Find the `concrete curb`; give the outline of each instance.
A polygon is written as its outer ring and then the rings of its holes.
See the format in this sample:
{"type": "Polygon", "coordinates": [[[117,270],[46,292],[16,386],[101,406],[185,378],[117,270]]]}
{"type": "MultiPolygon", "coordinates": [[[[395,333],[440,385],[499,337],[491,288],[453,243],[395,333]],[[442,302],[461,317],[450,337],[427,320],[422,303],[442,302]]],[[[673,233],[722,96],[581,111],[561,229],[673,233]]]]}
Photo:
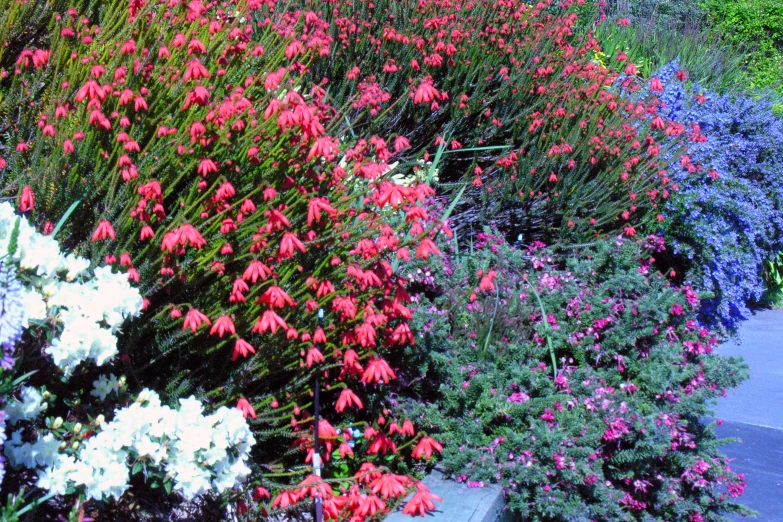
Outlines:
{"type": "MultiPolygon", "coordinates": [[[[436,502],[437,510],[429,514],[424,520],[435,522],[511,522],[510,511],[505,509],[505,502],[502,488],[497,485],[491,485],[481,488],[471,488],[464,484],[460,484],[454,481],[445,479],[443,472],[436,468],[422,481],[435,494],[443,498],[443,502],[436,502]]],[[[410,522],[411,518],[398,511],[386,518],[386,522],[410,522]]]]}

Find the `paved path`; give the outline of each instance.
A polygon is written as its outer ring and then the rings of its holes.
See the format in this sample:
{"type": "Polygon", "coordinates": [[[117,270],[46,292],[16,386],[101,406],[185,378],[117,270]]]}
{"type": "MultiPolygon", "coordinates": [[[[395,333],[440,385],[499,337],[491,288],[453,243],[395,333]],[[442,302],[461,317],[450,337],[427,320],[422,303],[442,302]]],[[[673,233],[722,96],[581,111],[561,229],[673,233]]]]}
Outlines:
{"type": "Polygon", "coordinates": [[[766,310],[758,313],[740,326],[741,345],[730,342],[720,346],[718,352],[723,355],[744,357],[750,368],[751,377],[737,389],[728,391],[727,397],[720,400],[715,410],[717,418],[725,422],[716,432],[723,437],[740,437],[742,442],[723,446],[723,453],[736,460],[732,463],[733,470],[746,474],[747,486],[746,493],[739,499],[742,503],[759,512],[758,521],[783,521],[783,310],[766,310]]]}

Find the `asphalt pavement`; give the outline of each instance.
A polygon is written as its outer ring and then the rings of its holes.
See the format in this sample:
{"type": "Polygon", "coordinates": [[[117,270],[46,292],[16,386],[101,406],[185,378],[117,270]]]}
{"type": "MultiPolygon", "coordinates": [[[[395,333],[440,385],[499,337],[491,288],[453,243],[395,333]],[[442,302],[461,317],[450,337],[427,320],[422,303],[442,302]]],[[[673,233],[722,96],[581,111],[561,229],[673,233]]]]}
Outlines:
{"type": "Polygon", "coordinates": [[[742,356],[749,365],[751,377],[738,388],[727,392],[727,396],[719,400],[715,409],[716,417],[724,422],[716,431],[720,437],[739,437],[741,441],[724,446],[721,451],[734,461],[730,464],[736,472],[745,474],[747,485],[745,492],[737,501],[760,513],[756,520],[767,522],[783,522],[783,310],[765,310],[758,312],[740,326],[741,345],[731,341],[718,347],[718,353],[728,356],[742,356]]]}

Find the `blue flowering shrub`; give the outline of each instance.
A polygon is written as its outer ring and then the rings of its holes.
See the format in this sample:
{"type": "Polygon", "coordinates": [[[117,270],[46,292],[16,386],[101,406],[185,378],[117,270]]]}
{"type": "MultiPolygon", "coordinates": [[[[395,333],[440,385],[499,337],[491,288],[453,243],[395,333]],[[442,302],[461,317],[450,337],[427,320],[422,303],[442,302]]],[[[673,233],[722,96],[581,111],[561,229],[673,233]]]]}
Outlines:
{"type": "Polygon", "coordinates": [[[669,173],[679,189],[669,197],[665,233],[676,257],[673,261],[688,283],[703,293],[700,316],[701,321],[726,333],[735,331],[737,324],[749,314],[748,304],[760,300],[764,291],[763,264],[783,246],[783,154],[783,122],[773,114],[772,104],[763,99],[719,95],[687,80],[687,76],[675,60],[654,73],[650,86],[658,78],[664,91],[659,93],[661,116],[685,126],[686,156],[674,159],[681,168],[669,173]]]}

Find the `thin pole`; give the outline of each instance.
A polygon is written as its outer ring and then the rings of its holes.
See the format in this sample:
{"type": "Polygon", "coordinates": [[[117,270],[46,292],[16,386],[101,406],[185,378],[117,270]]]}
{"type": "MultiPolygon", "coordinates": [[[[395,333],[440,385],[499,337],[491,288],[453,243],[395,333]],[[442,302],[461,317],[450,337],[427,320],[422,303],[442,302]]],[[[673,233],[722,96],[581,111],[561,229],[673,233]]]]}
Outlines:
{"type": "MultiPolygon", "coordinates": [[[[314,445],[313,460],[314,474],[320,478],[321,476],[322,463],[319,451],[319,418],[320,400],[319,396],[320,384],[320,364],[316,364],[314,400],[314,417],[315,421],[314,432],[314,445]]],[[[322,503],[320,492],[317,492],[315,498],[315,522],[323,522],[322,503]]],[[[318,314],[318,321],[319,327],[323,327],[324,313],[324,309],[319,309],[318,314]]]]}

